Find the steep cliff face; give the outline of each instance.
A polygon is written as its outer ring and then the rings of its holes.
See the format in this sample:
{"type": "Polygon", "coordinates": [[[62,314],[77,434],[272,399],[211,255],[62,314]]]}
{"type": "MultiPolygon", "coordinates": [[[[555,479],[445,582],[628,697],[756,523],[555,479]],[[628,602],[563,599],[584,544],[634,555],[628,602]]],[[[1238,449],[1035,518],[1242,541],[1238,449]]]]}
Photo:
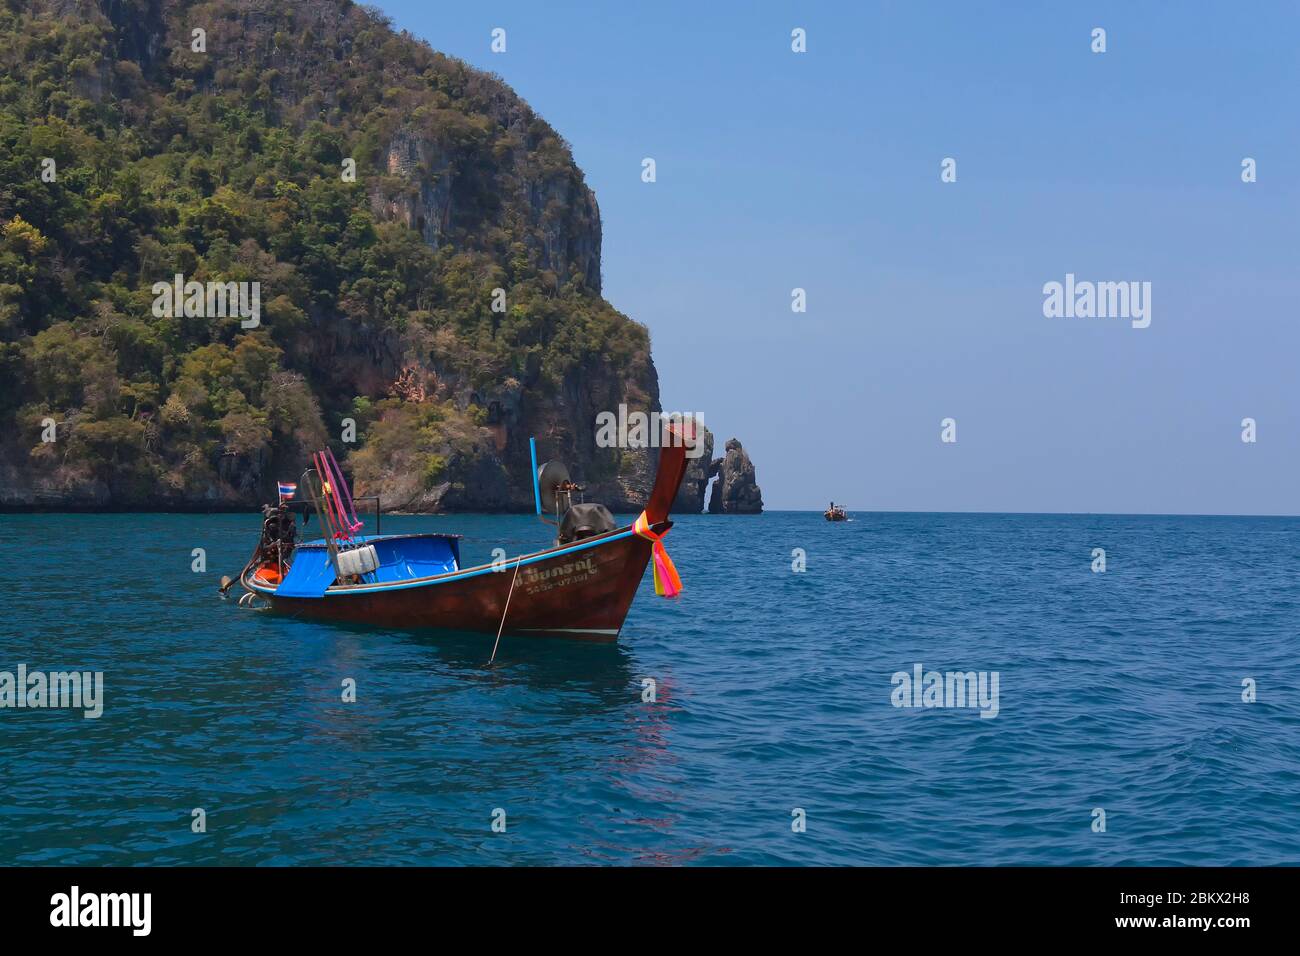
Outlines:
{"type": "Polygon", "coordinates": [[[700,440],[702,447],[700,455],[695,458],[688,458],[686,470],[673,507],[674,512],[684,514],[698,514],[704,511],[706,493],[710,480],[717,473],[713,463],[714,435],[707,427],[700,426],[700,440]]]}
{"type": "MultiPolygon", "coordinates": [[[[383,165],[387,174],[369,186],[370,207],[377,218],[396,220],[417,231],[432,250],[447,242],[466,244],[474,233],[507,225],[488,210],[481,209],[475,194],[481,184],[459,172],[473,156],[447,140],[435,122],[420,129],[405,125],[394,132],[383,151],[383,165]]],[[[516,176],[521,209],[526,210],[525,248],[543,270],[550,272],[560,287],[576,275],[591,292],[600,293],[601,226],[596,198],[569,163],[556,167],[541,163],[526,150],[509,144],[527,142],[528,136],[521,110],[502,105],[490,115],[508,145],[494,157],[501,167],[516,176]]]]}
{"type": "Polygon", "coordinates": [[[563,139],[503,83],[394,30],[379,13],[344,0],[214,0],[39,0],[0,11],[0,320],[0,507],[243,508],[273,495],[274,482],[297,475],[311,449],[329,442],[362,491],[409,510],[526,510],[532,506],[528,437],[536,434],[542,456],[562,458],[594,497],[622,510],[639,508],[653,482],[654,458],[645,452],[596,447],[594,421],[601,410],[660,408],[647,331],[601,299],[599,207],[563,139]],[[259,283],[263,313],[256,328],[207,315],[158,315],[152,287],[177,275],[203,283],[259,283]],[[39,179],[44,157],[57,159],[57,179],[39,179]]]}
{"type": "Polygon", "coordinates": [[[371,209],[376,218],[401,221],[407,228],[416,229],[430,248],[437,249],[450,226],[453,173],[450,156],[443,148],[426,137],[403,128],[395,134],[384,153],[383,162],[388,175],[387,179],[376,179],[369,192],[371,209]]]}

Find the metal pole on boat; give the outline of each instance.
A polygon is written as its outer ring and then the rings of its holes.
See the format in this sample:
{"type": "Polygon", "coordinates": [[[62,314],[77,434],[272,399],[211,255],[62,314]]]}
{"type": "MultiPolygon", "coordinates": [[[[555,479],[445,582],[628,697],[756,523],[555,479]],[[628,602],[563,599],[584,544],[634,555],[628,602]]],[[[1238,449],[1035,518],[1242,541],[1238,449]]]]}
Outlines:
{"type": "Polygon", "coordinates": [[[333,532],[327,514],[315,487],[312,483],[312,469],[307,469],[300,480],[305,483],[318,516],[329,557],[337,569],[337,547],[333,537],[333,532]]]}
{"type": "Polygon", "coordinates": [[[536,451],[535,437],[530,437],[530,448],[532,471],[532,476],[535,500],[535,506],[536,514],[541,515],[542,513],[539,484],[539,478],[536,451]]]}
{"type": "Polygon", "coordinates": [[[517,578],[518,569],[522,559],[522,555],[517,559],[509,593],[508,591],[507,599],[489,663],[490,666],[494,661],[508,612],[509,605],[517,578]]]}

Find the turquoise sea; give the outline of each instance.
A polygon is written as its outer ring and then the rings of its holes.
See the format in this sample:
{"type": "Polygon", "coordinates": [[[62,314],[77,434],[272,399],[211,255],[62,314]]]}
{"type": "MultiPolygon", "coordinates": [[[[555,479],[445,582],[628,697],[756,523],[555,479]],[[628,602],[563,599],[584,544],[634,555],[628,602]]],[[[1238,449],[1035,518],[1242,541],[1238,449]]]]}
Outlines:
{"type": "MultiPolygon", "coordinates": [[[[92,720],[73,710],[0,708],[0,862],[33,864],[865,864],[1300,864],[1299,518],[869,514],[831,525],[818,514],[785,512],[752,517],[685,516],[666,539],[686,586],[676,601],[655,597],[648,575],[617,645],[507,639],[490,668],[491,637],[396,632],[300,622],[242,609],[216,596],[219,577],[239,570],[260,527],[257,515],[0,515],[3,615],[0,619],[0,669],[103,671],[103,715],[92,720]],[[997,672],[997,716],[973,707],[897,707],[895,674],[997,672]],[[192,571],[193,549],[205,549],[206,572],[192,571]],[[193,833],[194,809],[204,810],[207,832],[193,833]],[[1105,549],[1106,571],[1094,573],[1094,548],[1105,549]],[[356,681],[356,702],[341,700],[346,679],[356,681]]],[[[526,516],[385,517],[383,530],[461,531],[467,563],[546,545],[548,529],[526,516]]]]}

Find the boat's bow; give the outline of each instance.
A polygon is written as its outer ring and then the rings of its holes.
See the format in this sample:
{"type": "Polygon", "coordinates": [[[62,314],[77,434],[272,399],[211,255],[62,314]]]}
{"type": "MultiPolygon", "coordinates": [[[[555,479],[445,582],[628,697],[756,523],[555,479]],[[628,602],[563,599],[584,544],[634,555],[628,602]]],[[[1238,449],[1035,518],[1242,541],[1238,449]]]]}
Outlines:
{"type": "Polygon", "coordinates": [[[653,525],[667,520],[685,473],[688,447],[694,449],[696,440],[695,425],[690,421],[668,424],[664,430],[669,439],[661,445],[658,469],[655,482],[644,512],[648,522],[653,525]]]}
{"type": "Polygon", "coordinates": [[[632,526],[634,533],[650,543],[651,550],[647,558],[652,562],[655,591],[659,596],[674,597],[682,590],[682,583],[674,563],[668,553],[662,540],[674,524],[668,517],[685,472],[687,450],[695,446],[695,427],[692,421],[667,425],[664,430],[666,440],[661,446],[659,467],[649,501],[632,526]]]}

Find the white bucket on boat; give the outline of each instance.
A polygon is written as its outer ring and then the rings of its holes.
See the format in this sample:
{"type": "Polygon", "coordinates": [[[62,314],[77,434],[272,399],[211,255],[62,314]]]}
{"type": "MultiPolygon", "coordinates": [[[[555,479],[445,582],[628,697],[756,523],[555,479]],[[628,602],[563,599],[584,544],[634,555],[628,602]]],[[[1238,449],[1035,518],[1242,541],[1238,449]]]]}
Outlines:
{"type": "Polygon", "coordinates": [[[379,562],[376,550],[373,545],[366,545],[361,547],[345,551],[340,551],[337,556],[338,571],[341,576],[363,575],[378,568],[379,562]]]}

